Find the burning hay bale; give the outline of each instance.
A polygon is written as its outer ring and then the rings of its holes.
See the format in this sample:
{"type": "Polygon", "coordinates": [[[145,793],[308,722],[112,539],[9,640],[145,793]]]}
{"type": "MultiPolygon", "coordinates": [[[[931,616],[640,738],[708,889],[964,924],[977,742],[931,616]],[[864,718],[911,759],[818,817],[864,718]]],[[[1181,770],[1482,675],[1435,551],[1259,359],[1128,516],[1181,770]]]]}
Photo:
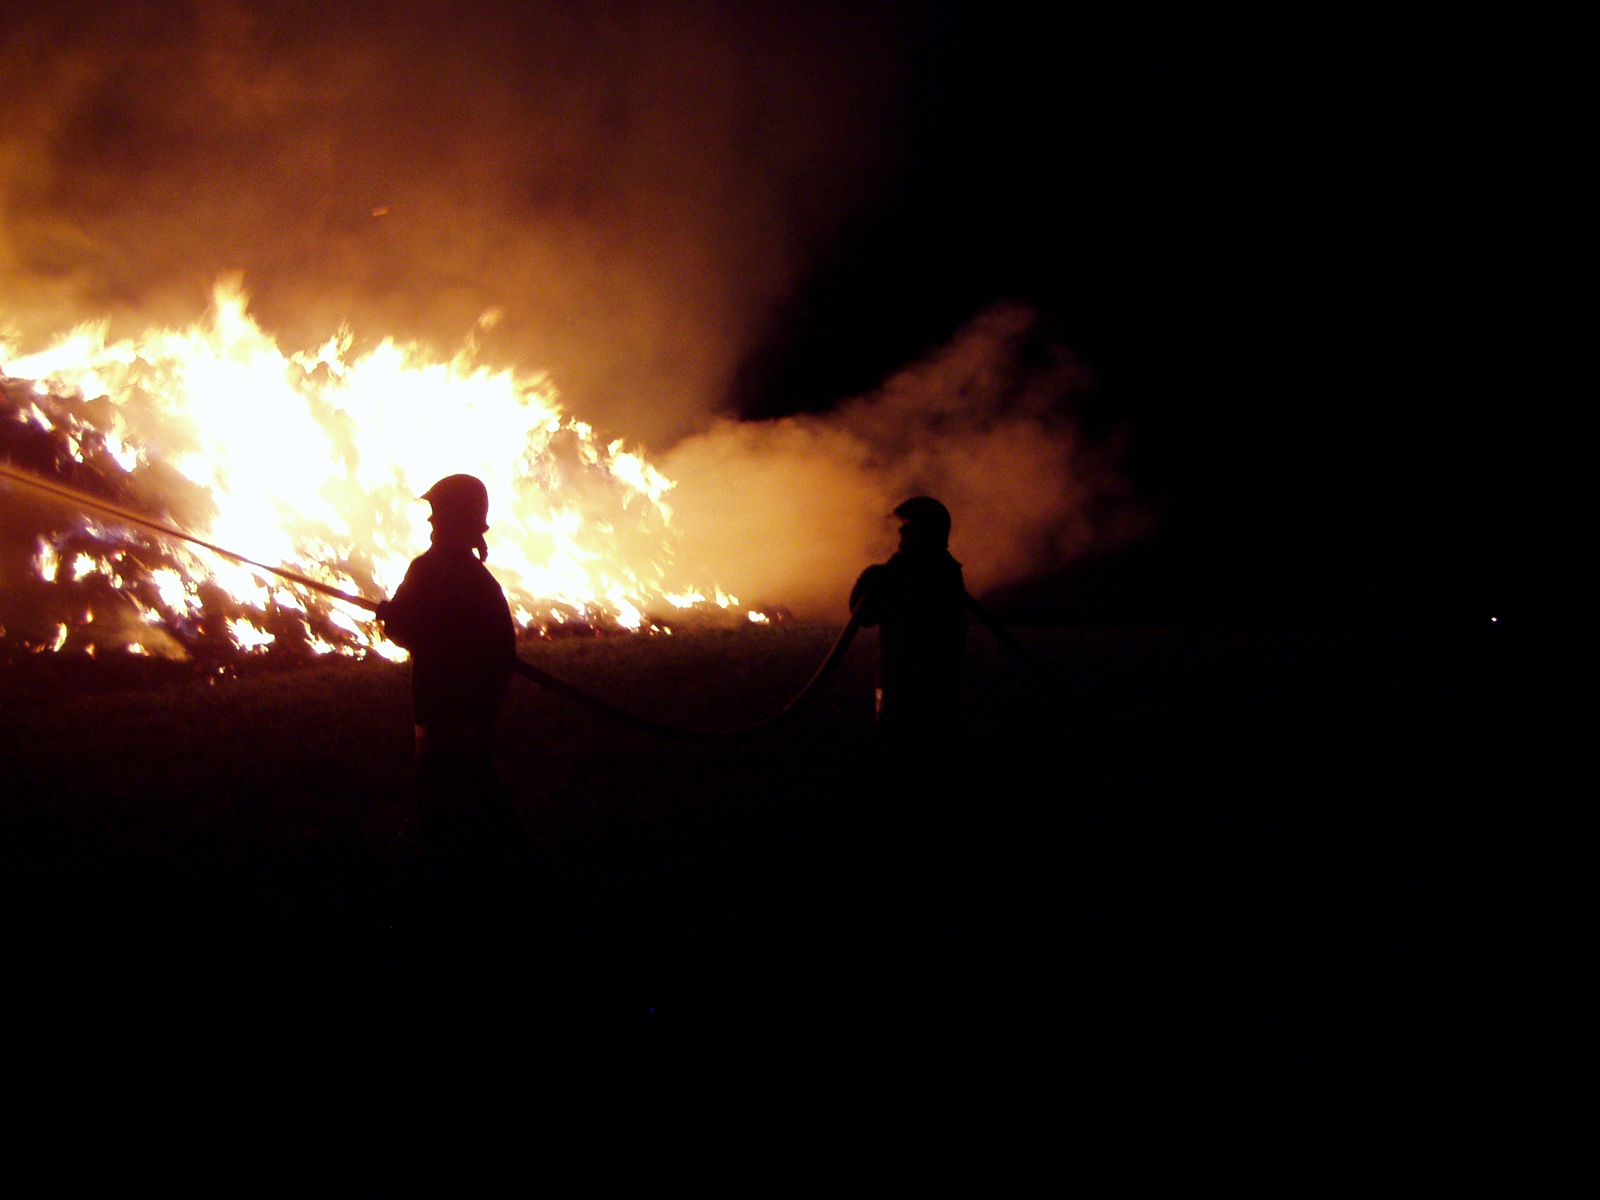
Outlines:
{"type": "MultiPolygon", "coordinates": [[[[424,535],[414,505],[420,482],[466,464],[489,483],[497,517],[489,554],[521,628],[545,637],[669,627],[645,614],[735,609],[737,599],[685,576],[674,562],[668,480],[639,456],[560,411],[548,381],[474,368],[465,361],[435,362],[388,342],[364,357],[348,358],[348,341],[331,340],[315,353],[285,354],[246,316],[242,294],[222,287],[210,327],[151,334],[139,342],[106,343],[103,332],[84,331],[41,353],[7,360],[0,414],[0,459],[91,500],[144,514],[239,549],[260,564],[278,563],[360,596],[390,592],[424,535]]],[[[20,497],[8,505],[3,529],[7,635],[35,648],[175,654],[398,655],[370,626],[308,590],[212,554],[94,516],[42,504],[20,497]]]]}

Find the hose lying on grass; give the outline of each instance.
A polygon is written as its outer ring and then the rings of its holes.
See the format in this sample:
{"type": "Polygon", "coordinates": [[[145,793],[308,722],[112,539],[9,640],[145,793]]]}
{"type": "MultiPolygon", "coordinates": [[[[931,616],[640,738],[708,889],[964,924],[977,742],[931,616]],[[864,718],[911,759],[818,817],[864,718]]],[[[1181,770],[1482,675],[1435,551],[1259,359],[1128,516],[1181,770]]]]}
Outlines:
{"type": "Polygon", "coordinates": [[[745,740],[769,732],[797,715],[837,668],[860,625],[858,606],[821,665],[803,689],[777,712],[754,724],[736,729],[723,731],[694,730],[661,722],[633,713],[561,680],[524,660],[516,660],[514,671],[547,689],[634,728],[663,736],[705,744],[724,744],[745,740]]]}
{"type": "Polygon", "coordinates": [[[968,592],[966,599],[968,608],[989,631],[994,634],[998,641],[1043,680],[1053,685],[1063,683],[1061,676],[1046,663],[1025,647],[968,592]]]}
{"type": "MultiPolygon", "coordinates": [[[[726,744],[749,739],[769,732],[796,716],[834,672],[860,627],[862,606],[859,602],[825,659],[803,689],[777,712],[751,725],[727,731],[700,731],[657,721],[622,708],[555,677],[520,658],[515,665],[516,672],[549,690],[631,727],[662,736],[705,744],[726,744]]],[[[1060,678],[1050,667],[1023,646],[969,594],[965,597],[969,608],[1000,642],[1039,676],[1052,684],[1060,684],[1060,678]]]]}

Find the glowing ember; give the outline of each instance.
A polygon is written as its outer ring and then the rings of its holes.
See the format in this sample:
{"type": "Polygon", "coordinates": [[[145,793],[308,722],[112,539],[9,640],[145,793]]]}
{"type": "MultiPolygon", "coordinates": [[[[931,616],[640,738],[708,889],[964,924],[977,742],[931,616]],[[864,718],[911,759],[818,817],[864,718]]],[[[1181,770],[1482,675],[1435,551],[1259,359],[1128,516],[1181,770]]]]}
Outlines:
{"type": "MultiPolygon", "coordinates": [[[[428,540],[427,507],[415,498],[441,476],[464,471],[482,478],[490,492],[489,566],[504,586],[523,628],[591,626],[649,629],[651,613],[704,605],[708,593],[723,610],[738,603],[719,589],[679,577],[672,559],[668,479],[620,441],[601,442],[588,426],[561,413],[549,380],[475,367],[464,359],[428,362],[417,349],[389,343],[351,360],[349,336],[330,340],[314,352],[286,354],[250,319],[238,287],[219,285],[210,325],[108,343],[103,329],[81,328],[47,350],[23,356],[0,344],[0,374],[8,378],[0,416],[52,440],[53,470],[250,558],[373,597],[389,594],[428,540]]],[[[289,638],[315,653],[398,653],[378,640],[369,622],[352,618],[320,597],[209,553],[164,543],[114,522],[81,516],[40,537],[33,562],[41,581],[97,587],[135,610],[131,626],[157,627],[184,644],[219,635],[237,649],[264,648],[289,638]]],[[[68,641],[69,625],[60,623],[51,650],[68,641]]],[[[129,649],[145,639],[128,633],[129,649]]]]}

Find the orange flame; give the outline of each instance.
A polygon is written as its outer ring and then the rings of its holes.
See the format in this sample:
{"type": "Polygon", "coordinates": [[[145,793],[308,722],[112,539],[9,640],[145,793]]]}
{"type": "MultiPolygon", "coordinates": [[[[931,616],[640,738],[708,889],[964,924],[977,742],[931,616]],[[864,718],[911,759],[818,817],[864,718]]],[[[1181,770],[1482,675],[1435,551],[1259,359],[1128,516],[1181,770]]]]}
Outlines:
{"type": "MultiPolygon", "coordinates": [[[[92,442],[99,460],[124,473],[128,490],[206,540],[349,590],[388,595],[427,540],[424,507],[414,499],[443,475],[466,471],[483,479],[490,492],[489,566],[506,589],[519,626],[542,628],[575,620],[638,629],[650,626],[649,612],[700,605],[709,592],[723,609],[738,603],[721,590],[682,576],[673,560],[669,480],[620,441],[601,442],[589,426],[562,413],[549,379],[474,366],[464,357],[432,362],[417,348],[386,341],[362,357],[350,358],[350,335],[333,338],[312,352],[285,354],[251,318],[238,285],[223,283],[208,324],[110,343],[103,327],[83,326],[44,351],[21,356],[0,345],[0,374],[30,383],[35,402],[13,416],[55,433],[80,464],[92,442]],[[81,398],[75,406],[49,403],[58,397],[81,398]]],[[[300,590],[203,551],[183,550],[176,566],[148,570],[141,590],[128,585],[125,547],[139,539],[126,534],[64,557],[65,539],[42,539],[35,565],[42,579],[98,575],[134,600],[148,623],[198,617],[203,583],[220,587],[240,611],[226,619],[235,647],[265,647],[276,637],[263,614],[323,613],[320,632],[302,619],[301,634],[311,649],[396,654],[373,630],[300,590]]]]}

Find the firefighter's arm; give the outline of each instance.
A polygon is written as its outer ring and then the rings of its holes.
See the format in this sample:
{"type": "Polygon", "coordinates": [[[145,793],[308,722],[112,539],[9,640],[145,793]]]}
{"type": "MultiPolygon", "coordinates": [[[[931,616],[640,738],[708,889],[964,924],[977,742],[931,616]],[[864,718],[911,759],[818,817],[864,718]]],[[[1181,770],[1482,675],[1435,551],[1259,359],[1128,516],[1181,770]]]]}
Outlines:
{"type": "Polygon", "coordinates": [[[881,619],[882,593],[886,580],[885,568],[880,564],[868,568],[862,572],[852,590],[849,603],[852,612],[857,614],[859,624],[870,627],[879,624],[881,619]]]}
{"type": "Polygon", "coordinates": [[[418,586],[413,577],[413,571],[409,570],[393,597],[380,603],[375,611],[375,617],[382,623],[384,636],[406,650],[413,648],[417,633],[417,598],[418,586]]]}

